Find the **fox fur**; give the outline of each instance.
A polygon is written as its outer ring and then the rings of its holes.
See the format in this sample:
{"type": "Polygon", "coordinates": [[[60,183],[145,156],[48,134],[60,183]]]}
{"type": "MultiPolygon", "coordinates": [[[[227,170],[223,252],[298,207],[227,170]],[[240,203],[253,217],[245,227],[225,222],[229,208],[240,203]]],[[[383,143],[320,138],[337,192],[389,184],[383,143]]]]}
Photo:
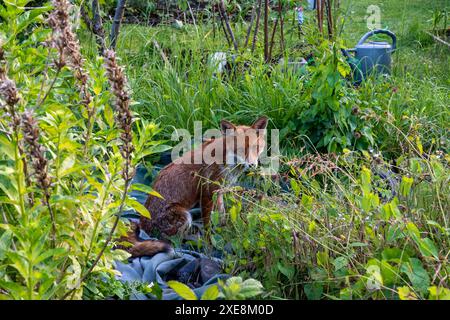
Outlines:
{"type": "Polygon", "coordinates": [[[141,216],[139,223],[128,235],[124,240],[129,242],[133,245],[126,249],[133,257],[150,255],[171,250],[170,244],[165,241],[168,237],[186,232],[190,227],[192,220],[189,210],[199,204],[201,208],[201,212],[204,228],[209,228],[210,216],[213,206],[213,195],[220,187],[221,183],[233,184],[246,168],[257,165],[259,157],[265,146],[265,131],[268,121],[266,117],[261,117],[250,126],[237,126],[225,120],[221,121],[222,136],[205,142],[197,148],[188,152],[161,170],[153,185],[153,189],[160,194],[162,198],[151,195],[147,198],[145,206],[151,214],[151,219],[141,216]],[[141,241],[138,236],[139,228],[149,233],[157,229],[163,240],[149,240],[141,241]],[[203,160],[197,164],[192,161],[203,154],[209,150],[212,156],[220,160],[208,164],[203,160]],[[253,134],[256,130],[258,134],[253,134]]]}

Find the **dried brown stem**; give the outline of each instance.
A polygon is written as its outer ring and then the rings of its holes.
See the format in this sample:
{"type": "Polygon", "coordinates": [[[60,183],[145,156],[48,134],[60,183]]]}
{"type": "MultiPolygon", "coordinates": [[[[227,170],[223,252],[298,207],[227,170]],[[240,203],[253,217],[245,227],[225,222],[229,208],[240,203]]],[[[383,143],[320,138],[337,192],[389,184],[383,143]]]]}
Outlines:
{"type": "Polygon", "coordinates": [[[252,43],[252,47],[251,51],[254,52],[255,46],[256,46],[257,36],[259,29],[260,20],[262,5],[262,0],[258,0],[258,7],[256,16],[256,20],[254,33],[252,43]]]}
{"type": "Polygon", "coordinates": [[[268,28],[269,10],[269,0],[263,0],[265,1],[264,8],[264,60],[267,64],[269,61],[269,32],[268,28]]]}
{"type": "Polygon", "coordinates": [[[254,4],[252,8],[251,18],[246,34],[246,36],[244,44],[244,48],[246,48],[247,47],[253,24],[256,12],[256,4],[254,4]]]}
{"type": "Polygon", "coordinates": [[[238,49],[238,45],[230,24],[223,0],[220,0],[219,5],[219,12],[220,12],[226,27],[229,35],[233,44],[235,50],[237,51],[238,49]]]}
{"type": "Polygon", "coordinates": [[[274,44],[274,39],[277,27],[279,20],[279,18],[276,19],[276,20],[272,31],[270,44],[268,57],[268,61],[270,61],[272,57],[272,52],[274,44]]]}
{"type": "Polygon", "coordinates": [[[110,48],[115,50],[119,34],[120,28],[124,13],[125,9],[126,0],[118,0],[116,8],[112,28],[111,26],[110,41],[110,48]]]}

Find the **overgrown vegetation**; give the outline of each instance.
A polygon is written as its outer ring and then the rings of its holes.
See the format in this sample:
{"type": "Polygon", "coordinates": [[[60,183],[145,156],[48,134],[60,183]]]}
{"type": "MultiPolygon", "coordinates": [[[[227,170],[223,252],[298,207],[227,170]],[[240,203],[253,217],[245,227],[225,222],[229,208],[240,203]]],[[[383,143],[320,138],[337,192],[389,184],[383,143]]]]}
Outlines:
{"type": "MultiPolygon", "coordinates": [[[[234,189],[225,191],[227,213],[224,218],[214,211],[211,243],[202,243],[206,252],[215,249],[225,252],[225,272],[237,277],[209,292],[205,298],[251,298],[254,294],[273,299],[450,299],[449,154],[449,117],[450,51],[424,32],[441,28],[450,10],[446,1],[436,1],[431,5],[418,1],[342,1],[336,14],[335,39],[318,34],[314,12],[307,12],[302,29],[298,28],[292,1],[283,1],[284,40],[279,32],[275,33],[271,63],[265,63],[262,26],[252,51],[253,38],[243,47],[254,2],[226,1],[227,9],[239,47],[238,52],[228,43],[217,16],[213,20],[213,7],[204,9],[204,18],[193,21],[185,2],[179,4],[182,24],[173,24],[173,15],[165,15],[157,26],[123,25],[117,44],[117,62],[114,51],[100,58],[94,38],[77,17],[77,5],[67,19],[80,28],[72,40],[48,19],[53,6],[47,3],[33,9],[24,9],[30,1],[16,0],[0,5],[1,86],[0,91],[0,297],[10,299],[37,299],[129,297],[131,290],[152,291],[142,284],[124,285],[114,279],[113,260],[127,257],[122,250],[112,250],[112,238],[126,231],[125,222],[115,218],[128,206],[147,216],[147,210],[126,195],[133,168],[139,163],[150,165],[176,128],[193,129],[194,121],[201,120],[205,128],[216,128],[223,117],[237,123],[249,123],[259,115],[268,115],[271,127],[280,129],[282,167],[278,177],[254,177],[255,187],[250,190],[234,189]],[[349,67],[339,49],[352,47],[367,30],[365,17],[368,5],[380,5],[383,26],[398,34],[399,48],[394,54],[393,76],[367,79],[358,87],[351,85],[349,67]],[[229,54],[228,70],[220,74],[210,57],[219,50],[229,54]],[[281,58],[297,61],[302,57],[308,58],[308,65],[297,69],[277,61],[281,58]],[[124,65],[128,86],[117,77],[117,64],[124,65]],[[250,280],[248,297],[242,284],[249,278],[259,279],[265,289],[250,280]]],[[[109,27],[108,3],[101,3],[105,26],[109,27]]],[[[275,25],[277,1],[273,1],[269,24],[275,25]]],[[[154,12],[149,1],[146,7],[137,10],[154,12]]]]}

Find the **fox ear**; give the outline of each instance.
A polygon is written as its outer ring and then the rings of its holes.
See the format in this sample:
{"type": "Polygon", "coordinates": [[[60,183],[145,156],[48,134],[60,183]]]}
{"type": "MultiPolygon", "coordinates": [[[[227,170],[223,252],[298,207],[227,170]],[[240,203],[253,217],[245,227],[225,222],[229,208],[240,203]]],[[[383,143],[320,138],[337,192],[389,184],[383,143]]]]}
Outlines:
{"type": "Polygon", "coordinates": [[[266,129],[266,128],[268,124],[268,118],[264,116],[255,121],[251,127],[254,129],[262,129],[262,130],[266,129]]]}
{"type": "Polygon", "coordinates": [[[221,120],[220,125],[221,130],[224,135],[226,134],[227,130],[234,130],[236,129],[235,125],[230,122],[226,120],[221,120]]]}

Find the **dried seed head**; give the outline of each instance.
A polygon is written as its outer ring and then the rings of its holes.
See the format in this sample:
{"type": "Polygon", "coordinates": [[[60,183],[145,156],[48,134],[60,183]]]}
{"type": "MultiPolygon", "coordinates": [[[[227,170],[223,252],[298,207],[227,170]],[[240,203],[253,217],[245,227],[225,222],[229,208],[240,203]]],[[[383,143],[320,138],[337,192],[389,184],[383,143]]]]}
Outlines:
{"type": "Polygon", "coordinates": [[[80,91],[83,105],[87,108],[89,116],[93,111],[89,105],[92,99],[91,95],[88,89],[88,76],[83,66],[84,62],[80,50],[80,46],[76,36],[72,30],[72,25],[70,21],[69,13],[70,3],[66,0],[53,0],[52,2],[54,9],[48,17],[47,22],[49,24],[53,31],[51,42],[52,46],[58,50],[59,54],[59,61],[55,61],[56,68],[62,68],[68,61],[68,63],[74,71],[74,75],[81,85],[80,91]]]}
{"type": "Polygon", "coordinates": [[[31,160],[35,175],[38,186],[43,190],[46,195],[49,195],[50,191],[49,189],[51,185],[51,180],[48,174],[48,162],[44,155],[46,149],[39,143],[40,130],[36,121],[34,118],[32,111],[28,110],[23,113],[21,119],[23,138],[25,143],[27,156],[31,160]]]}
{"type": "MultiPolygon", "coordinates": [[[[131,154],[134,150],[134,147],[132,143],[132,128],[133,118],[129,107],[130,99],[126,89],[126,78],[121,67],[117,63],[114,50],[107,50],[105,53],[105,65],[107,76],[108,77],[112,92],[115,97],[116,121],[118,126],[121,131],[120,139],[122,140],[122,144],[120,148],[121,154],[126,162],[126,166],[129,168],[131,164],[131,154]]],[[[130,173],[124,170],[123,175],[125,180],[130,179],[130,173]]]]}
{"type": "Polygon", "coordinates": [[[5,63],[4,52],[1,46],[0,48],[0,95],[5,101],[9,106],[15,105],[19,100],[17,89],[15,83],[7,77],[6,70],[4,66],[5,63]]]}
{"type": "Polygon", "coordinates": [[[16,87],[14,82],[6,77],[6,75],[3,79],[0,74],[0,95],[3,97],[7,104],[11,106],[16,104],[19,100],[19,99],[16,87]]]}
{"type": "Polygon", "coordinates": [[[4,52],[0,46],[0,97],[7,103],[4,107],[6,114],[10,117],[11,121],[11,126],[14,132],[16,132],[20,124],[20,119],[17,115],[16,111],[15,106],[19,101],[19,97],[17,89],[15,84],[12,80],[7,77],[5,65],[4,52]]]}

